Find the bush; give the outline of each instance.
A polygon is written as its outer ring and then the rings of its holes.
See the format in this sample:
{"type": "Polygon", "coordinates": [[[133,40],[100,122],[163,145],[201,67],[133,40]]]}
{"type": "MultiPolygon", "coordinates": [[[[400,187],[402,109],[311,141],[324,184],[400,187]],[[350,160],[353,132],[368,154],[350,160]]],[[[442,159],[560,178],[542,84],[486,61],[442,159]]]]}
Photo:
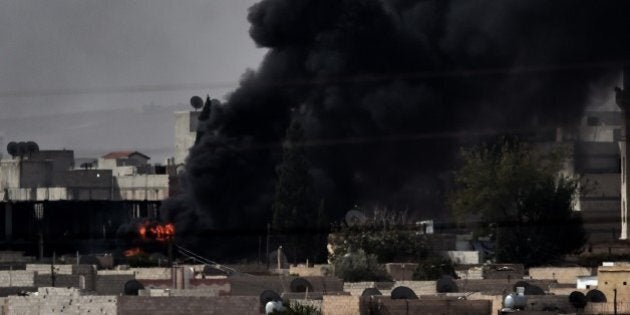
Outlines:
{"type": "Polygon", "coordinates": [[[355,252],[351,252],[339,257],[335,261],[335,275],[341,278],[345,281],[351,282],[368,281],[391,281],[391,277],[386,272],[382,265],[378,265],[378,259],[376,255],[367,255],[362,249],[355,252]]]}
{"type": "Polygon", "coordinates": [[[305,305],[298,303],[284,303],[285,311],[275,311],[270,314],[277,315],[321,315],[322,313],[320,309],[314,306],[310,305],[305,305]]]}

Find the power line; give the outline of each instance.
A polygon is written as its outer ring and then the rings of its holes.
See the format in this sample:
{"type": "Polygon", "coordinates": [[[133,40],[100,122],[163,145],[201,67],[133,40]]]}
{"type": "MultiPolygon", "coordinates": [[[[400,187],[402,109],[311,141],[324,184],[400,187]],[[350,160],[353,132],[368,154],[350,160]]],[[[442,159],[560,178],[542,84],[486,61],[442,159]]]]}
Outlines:
{"type": "MultiPolygon", "coordinates": [[[[512,67],[480,68],[468,68],[449,70],[434,70],[394,73],[380,73],[353,75],[345,75],[309,78],[287,78],[283,80],[256,82],[256,86],[269,88],[326,85],[331,84],[366,83],[395,80],[427,79],[500,75],[504,74],[511,75],[522,75],[551,72],[567,71],[585,69],[607,69],[611,70],[618,69],[630,63],[630,60],[611,61],[584,63],[554,64],[550,65],[528,65],[512,67]]],[[[224,82],[202,83],[166,84],[158,85],[139,85],[104,87],[94,87],[70,88],[22,90],[10,90],[0,91],[0,98],[38,97],[43,96],[89,95],[96,94],[119,94],[149,92],[184,91],[229,88],[235,88],[239,86],[239,82],[229,81],[224,82]]]]}

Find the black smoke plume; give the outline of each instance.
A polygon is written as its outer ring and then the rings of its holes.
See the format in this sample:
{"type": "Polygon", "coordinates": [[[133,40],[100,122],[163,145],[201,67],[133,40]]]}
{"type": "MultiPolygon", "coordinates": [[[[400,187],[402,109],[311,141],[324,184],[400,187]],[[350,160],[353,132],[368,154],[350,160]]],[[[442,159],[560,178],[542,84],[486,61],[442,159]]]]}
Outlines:
{"type": "Polygon", "coordinates": [[[443,184],[457,148],[465,139],[489,133],[501,133],[543,126],[571,125],[580,115],[588,97],[590,83],[617,75],[620,67],[630,59],[630,1],[524,0],[263,0],[249,9],[250,36],[258,45],[269,49],[259,69],[245,73],[239,88],[232,93],[225,104],[213,104],[209,118],[203,124],[204,137],[191,150],[186,169],[185,209],[169,212],[183,228],[210,227],[220,229],[264,227],[271,217],[270,208],[282,139],[291,120],[300,120],[306,129],[308,154],[313,176],[330,218],[337,219],[355,204],[389,206],[428,218],[443,212],[443,184]]]}

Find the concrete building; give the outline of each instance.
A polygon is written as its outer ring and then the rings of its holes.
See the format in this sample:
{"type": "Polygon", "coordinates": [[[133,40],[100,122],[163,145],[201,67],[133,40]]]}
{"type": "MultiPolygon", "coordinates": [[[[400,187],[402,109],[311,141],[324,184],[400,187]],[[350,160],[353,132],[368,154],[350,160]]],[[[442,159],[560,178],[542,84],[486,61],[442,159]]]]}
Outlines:
{"type": "Polygon", "coordinates": [[[175,113],[175,147],[174,164],[179,167],[185,163],[190,148],[194,145],[197,133],[199,118],[201,112],[197,111],[179,111],[175,113]]]}
{"type": "MultiPolygon", "coordinates": [[[[112,152],[101,157],[96,164],[77,168],[72,150],[43,150],[19,157],[0,159],[0,214],[0,234],[5,236],[0,239],[0,243],[15,244],[16,240],[31,240],[35,239],[58,240],[68,243],[68,248],[78,248],[70,243],[88,239],[114,239],[119,228],[135,219],[144,218],[153,220],[158,218],[158,210],[162,201],[170,195],[169,175],[163,170],[148,164],[149,157],[136,151],[112,152]]],[[[20,249],[32,250],[33,247],[21,241],[25,247],[20,249]]],[[[38,256],[45,255],[41,245],[38,256]]],[[[58,249],[64,248],[60,244],[58,249]]]]}
{"type": "Polygon", "coordinates": [[[621,121],[620,112],[607,110],[585,112],[580,124],[572,133],[559,135],[560,140],[569,145],[573,154],[567,168],[569,174],[579,174],[581,178],[581,189],[580,194],[576,200],[575,209],[581,212],[586,230],[589,232],[589,242],[592,244],[617,241],[620,237],[621,226],[620,209],[622,204],[620,190],[621,179],[619,142],[620,138],[621,121]]]}
{"type": "Polygon", "coordinates": [[[606,295],[608,301],[613,301],[616,294],[617,302],[630,302],[630,265],[624,264],[620,264],[606,267],[604,266],[598,268],[597,283],[597,289],[606,295]]]}

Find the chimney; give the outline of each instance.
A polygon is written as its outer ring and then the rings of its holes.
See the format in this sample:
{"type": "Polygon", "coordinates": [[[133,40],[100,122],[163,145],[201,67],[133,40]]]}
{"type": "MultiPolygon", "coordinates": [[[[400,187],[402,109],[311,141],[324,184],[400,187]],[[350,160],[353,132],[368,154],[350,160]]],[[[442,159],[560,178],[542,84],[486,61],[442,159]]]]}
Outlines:
{"type": "Polygon", "coordinates": [[[620,107],[623,121],[623,125],[621,131],[621,138],[619,142],[621,165],[621,232],[620,239],[625,240],[628,238],[628,220],[627,213],[629,189],[628,182],[630,179],[627,169],[628,161],[628,149],[630,146],[630,66],[624,66],[622,73],[623,89],[616,87],[615,90],[616,94],[615,97],[617,105],[620,107]]]}

